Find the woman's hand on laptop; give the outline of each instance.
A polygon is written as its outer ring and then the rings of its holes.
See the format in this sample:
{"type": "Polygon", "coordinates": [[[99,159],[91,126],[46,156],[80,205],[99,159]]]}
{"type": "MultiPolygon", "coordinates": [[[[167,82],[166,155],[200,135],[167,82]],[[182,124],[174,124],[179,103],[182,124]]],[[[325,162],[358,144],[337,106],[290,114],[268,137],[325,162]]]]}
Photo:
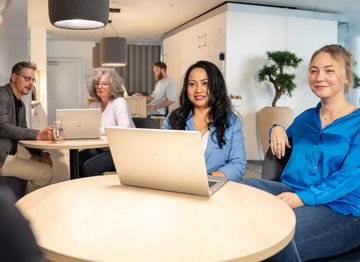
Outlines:
{"type": "Polygon", "coordinates": [[[210,174],[214,176],[219,176],[224,177],[225,176],[221,171],[217,170],[215,171],[214,171],[210,174]]]}

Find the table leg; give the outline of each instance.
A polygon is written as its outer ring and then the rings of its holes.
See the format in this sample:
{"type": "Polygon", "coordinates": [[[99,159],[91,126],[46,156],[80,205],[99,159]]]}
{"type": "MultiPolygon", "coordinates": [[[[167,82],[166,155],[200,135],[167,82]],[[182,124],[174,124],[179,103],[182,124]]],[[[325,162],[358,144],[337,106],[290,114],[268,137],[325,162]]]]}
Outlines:
{"type": "Polygon", "coordinates": [[[70,149],[70,179],[74,179],[79,178],[79,156],[78,154],[79,150],[77,149],[70,149]]]}

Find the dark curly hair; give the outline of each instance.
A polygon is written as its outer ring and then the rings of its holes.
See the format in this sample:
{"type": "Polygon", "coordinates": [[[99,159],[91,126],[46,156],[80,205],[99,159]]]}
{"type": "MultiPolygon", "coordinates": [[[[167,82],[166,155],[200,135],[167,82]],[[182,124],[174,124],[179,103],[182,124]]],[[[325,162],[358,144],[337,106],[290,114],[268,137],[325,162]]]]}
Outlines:
{"type": "MultiPolygon", "coordinates": [[[[196,68],[201,68],[206,71],[208,78],[209,104],[211,108],[208,114],[208,117],[211,121],[210,125],[216,126],[216,137],[220,148],[222,148],[226,143],[224,136],[225,131],[230,125],[227,117],[228,113],[233,112],[230,98],[228,96],[225,81],[221,72],[216,65],[208,61],[199,61],[189,67],[184,77],[182,90],[180,96],[180,107],[172,112],[169,117],[169,122],[172,129],[179,130],[184,130],[185,128],[186,120],[188,119],[189,113],[194,111],[194,106],[188,98],[187,91],[189,80],[189,76],[192,70],[196,68]]],[[[213,142],[215,140],[212,135],[213,142]]]]}

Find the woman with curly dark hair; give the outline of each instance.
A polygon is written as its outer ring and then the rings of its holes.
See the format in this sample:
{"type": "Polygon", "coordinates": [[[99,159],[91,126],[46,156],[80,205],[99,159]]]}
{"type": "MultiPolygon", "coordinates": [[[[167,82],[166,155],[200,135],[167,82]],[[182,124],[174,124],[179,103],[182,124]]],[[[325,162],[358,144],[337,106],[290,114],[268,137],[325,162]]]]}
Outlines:
{"type": "Polygon", "coordinates": [[[204,148],[207,171],[210,174],[217,176],[226,176],[229,180],[239,182],[245,174],[246,163],[242,125],[239,116],[235,114],[232,108],[231,102],[228,96],[225,82],[222,74],[215,64],[207,61],[200,61],[190,66],[184,76],[183,87],[180,96],[180,107],[173,111],[166,120],[163,127],[164,129],[187,130],[192,130],[199,131],[202,137],[204,148]]]}

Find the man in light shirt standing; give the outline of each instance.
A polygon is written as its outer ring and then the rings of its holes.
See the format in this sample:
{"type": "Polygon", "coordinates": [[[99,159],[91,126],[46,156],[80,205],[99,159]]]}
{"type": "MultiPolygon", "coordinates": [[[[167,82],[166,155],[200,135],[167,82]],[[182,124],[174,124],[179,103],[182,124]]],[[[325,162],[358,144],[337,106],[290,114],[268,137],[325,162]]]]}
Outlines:
{"type": "MultiPolygon", "coordinates": [[[[146,96],[147,104],[147,115],[167,115],[167,108],[175,102],[177,98],[177,87],[176,82],[168,77],[167,72],[167,65],[163,62],[160,61],[153,64],[153,70],[155,78],[157,81],[155,88],[153,92],[150,96],[146,96]]],[[[135,96],[141,95],[141,93],[134,93],[135,96]]]]}

